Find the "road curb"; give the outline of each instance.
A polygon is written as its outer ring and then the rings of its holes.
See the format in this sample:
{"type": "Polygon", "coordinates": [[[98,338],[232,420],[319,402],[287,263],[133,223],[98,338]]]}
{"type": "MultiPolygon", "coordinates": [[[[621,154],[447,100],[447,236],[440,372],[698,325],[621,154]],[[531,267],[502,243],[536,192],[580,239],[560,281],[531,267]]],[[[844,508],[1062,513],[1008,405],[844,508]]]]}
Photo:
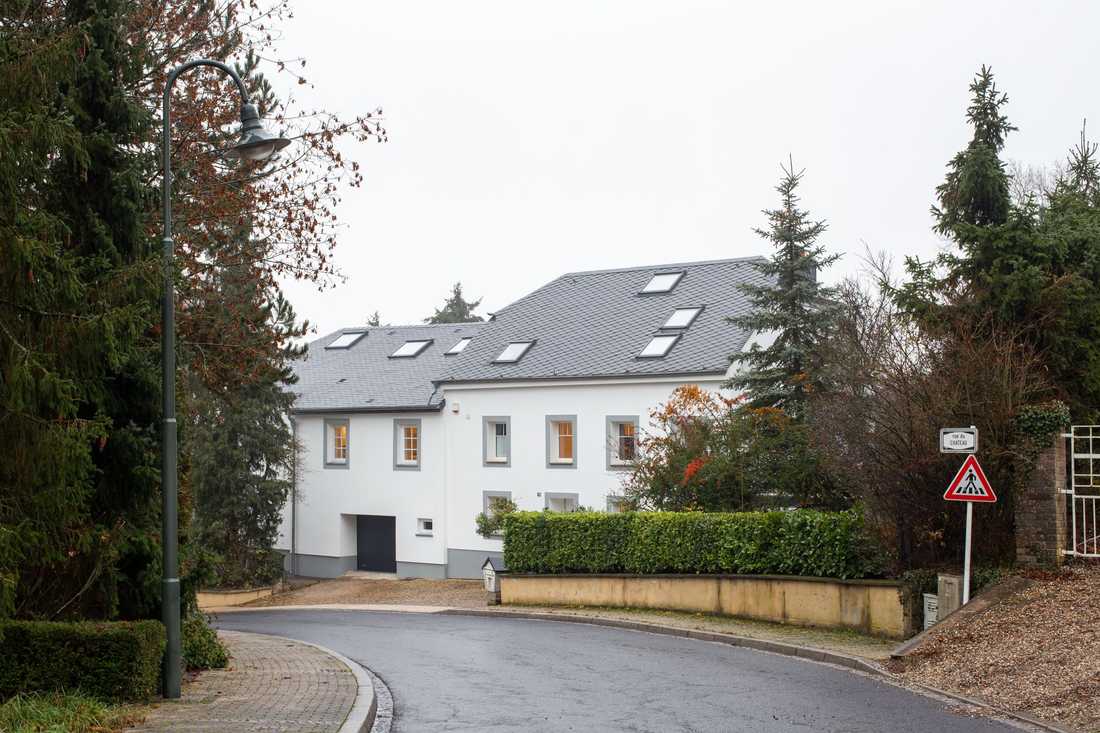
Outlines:
{"type": "Polygon", "coordinates": [[[363,666],[341,654],[326,647],[297,639],[270,634],[240,631],[234,633],[249,634],[274,638],[311,647],[336,659],[346,666],[356,679],[357,687],[356,697],[338,733],[370,733],[375,720],[377,709],[377,701],[371,676],[363,666]]]}

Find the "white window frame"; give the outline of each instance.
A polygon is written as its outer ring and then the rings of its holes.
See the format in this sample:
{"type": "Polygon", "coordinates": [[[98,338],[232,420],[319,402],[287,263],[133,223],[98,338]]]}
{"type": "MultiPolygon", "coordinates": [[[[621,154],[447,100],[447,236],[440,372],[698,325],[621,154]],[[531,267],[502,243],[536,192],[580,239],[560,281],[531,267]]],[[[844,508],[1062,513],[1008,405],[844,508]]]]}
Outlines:
{"type": "Polygon", "coordinates": [[[489,467],[509,467],[511,454],[511,428],[509,416],[485,416],[482,421],[483,449],[483,465],[489,467]],[[503,425],[505,429],[504,442],[504,455],[500,456],[496,450],[498,436],[495,428],[499,425],[503,425]]]}
{"type": "Polygon", "coordinates": [[[418,419],[394,419],[394,437],[393,454],[395,470],[420,470],[423,454],[423,439],[422,420],[418,419]],[[415,461],[405,458],[405,429],[413,426],[416,430],[416,456],[415,461]]]}
{"type": "Polygon", "coordinates": [[[544,508],[551,511],[563,513],[568,513],[577,510],[580,505],[578,493],[566,492],[544,492],[544,508]],[[560,501],[567,502],[572,501],[572,509],[558,510],[551,507],[552,501],[560,501]]]}
{"type": "Polygon", "coordinates": [[[628,470],[633,468],[636,464],[638,453],[639,423],[639,415],[611,415],[606,418],[606,466],[608,470],[628,470]],[[620,455],[621,438],[619,430],[619,425],[629,424],[633,426],[634,457],[630,459],[623,459],[620,455]]]}
{"type": "Polygon", "coordinates": [[[576,468],[578,463],[579,443],[577,415],[546,415],[546,462],[548,468],[576,468]],[[571,423],[572,451],[572,456],[566,459],[560,456],[559,432],[556,426],[560,423],[571,423]]]}
{"type": "Polygon", "coordinates": [[[434,536],[434,520],[431,518],[417,518],[417,527],[416,536],[425,537],[430,537],[434,536]],[[431,526],[425,526],[426,524],[431,526]]]}
{"type": "Polygon", "coordinates": [[[624,508],[626,498],[620,495],[607,495],[606,500],[606,513],[622,513],[626,511],[624,508]]]}
{"type": "Polygon", "coordinates": [[[347,469],[350,463],[350,420],[346,418],[325,418],[323,422],[323,435],[324,469],[347,469]],[[342,427],[345,431],[344,457],[341,459],[336,457],[336,430],[342,427]]]}

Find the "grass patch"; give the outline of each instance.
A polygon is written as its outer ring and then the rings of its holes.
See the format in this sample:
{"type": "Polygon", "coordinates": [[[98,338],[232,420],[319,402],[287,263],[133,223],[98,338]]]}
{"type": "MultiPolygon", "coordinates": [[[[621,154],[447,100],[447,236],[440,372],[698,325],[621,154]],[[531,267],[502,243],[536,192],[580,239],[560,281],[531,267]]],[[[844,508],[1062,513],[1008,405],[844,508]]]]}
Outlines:
{"type": "Polygon", "coordinates": [[[144,717],[142,709],[132,706],[116,706],[106,704],[94,698],[74,693],[19,694],[0,704],[0,730],[4,733],[115,733],[140,722],[144,717]]]}

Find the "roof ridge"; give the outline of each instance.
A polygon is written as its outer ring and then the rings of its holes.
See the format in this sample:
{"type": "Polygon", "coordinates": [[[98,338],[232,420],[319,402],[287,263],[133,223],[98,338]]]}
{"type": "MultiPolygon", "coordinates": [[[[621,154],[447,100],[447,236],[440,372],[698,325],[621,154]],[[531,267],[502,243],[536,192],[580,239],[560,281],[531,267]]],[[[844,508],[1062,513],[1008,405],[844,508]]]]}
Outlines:
{"type": "Polygon", "coordinates": [[[484,325],[488,321],[470,321],[468,322],[430,324],[401,324],[378,326],[351,326],[338,328],[331,333],[342,332],[362,332],[416,328],[440,328],[465,326],[484,325]]]}
{"type": "Polygon", "coordinates": [[[729,264],[768,259],[762,255],[754,255],[742,257],[695,261],[678,262],[649,265],[570,272],[565,273],[560,277],[583,275],[621,273],[650,270],[658,270],[676,267],[688,267],[721,264],[729,264]]]}

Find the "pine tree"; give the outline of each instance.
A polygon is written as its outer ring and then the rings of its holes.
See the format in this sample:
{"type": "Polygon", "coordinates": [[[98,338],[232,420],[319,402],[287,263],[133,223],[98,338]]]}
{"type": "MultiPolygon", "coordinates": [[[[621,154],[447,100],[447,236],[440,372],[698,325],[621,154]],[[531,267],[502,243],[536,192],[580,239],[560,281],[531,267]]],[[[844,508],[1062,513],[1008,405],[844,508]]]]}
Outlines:
{"type": "Polygon", "coordinates": [[[800,207],[796,191],[804,172],[796,172],[792,161],[782,168],[784,176],[776,189],[782,200],[778,209],[764,211],[770,223],[769,228],[753,230],[773,245],[775,253],[768,259],[754,265],[765,284],[745,284],[740,287],[751,303],[749,314],[729,319],[731,323],[753,334],[776,334],[775,342],[765,348],[755,346],[751,351],[732,356],[744,369],[731,379],[728,386],[745,391],[752,405],[783,408],[792,417],[803,417],[808,394],[823,387],[824,373],[819,355],[819,348],[827,334],[837,309],[832,301],[833,291],[817,282],[817,274],[840,256],[828,254],[818,240],[826,228],[825,222],[812,220],[800,207]]]}
{"type": "Polygon", "coordinates": [[[436,309],[433,315],[428,318],[424,319],[424,323],[435,324],[460,323],[480,321],[484,319],[472,312],[480,305],[481,299],[474,301],[466,301],[463,296],[461,282],[456,282],[453,287],[451,295],[446,301],[442,309],[436,309]]]}

